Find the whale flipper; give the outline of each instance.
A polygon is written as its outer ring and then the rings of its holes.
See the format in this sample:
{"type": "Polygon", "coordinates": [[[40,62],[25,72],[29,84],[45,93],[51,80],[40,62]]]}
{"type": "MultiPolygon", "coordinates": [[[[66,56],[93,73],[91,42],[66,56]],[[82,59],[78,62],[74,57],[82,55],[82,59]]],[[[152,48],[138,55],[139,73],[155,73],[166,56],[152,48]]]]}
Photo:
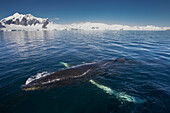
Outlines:
{"type": "Polygon", "coordinates": [[[68,63],[62,62],[59,63],[62,64],[67,68],[70,67],[68,63]]]}
{"type": "Polygon", "coordinates": [[[98,83],[93,80],[88,81],[95,85],[99,88],[103,90],[107,93],[111,95],[117,96],[115,97],[121,100],[135,103],[143,103],[147,101],[145,99],[141,99],[137,97],[131,96],[127,94],[124,92],[118,92],[114,90],[112,90],[112,89],[108,87],[98,83]]]}

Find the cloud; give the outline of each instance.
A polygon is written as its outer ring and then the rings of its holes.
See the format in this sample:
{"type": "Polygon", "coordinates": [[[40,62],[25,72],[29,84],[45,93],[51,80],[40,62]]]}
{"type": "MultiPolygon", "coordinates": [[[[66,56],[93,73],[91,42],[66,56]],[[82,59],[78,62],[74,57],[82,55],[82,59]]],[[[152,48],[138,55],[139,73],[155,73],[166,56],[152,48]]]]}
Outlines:
{"type": "Polygon", "coordinates": [[[58,20],[57,21],[61,19],[57,17],[55,17],[54,20],[58,20]]]}

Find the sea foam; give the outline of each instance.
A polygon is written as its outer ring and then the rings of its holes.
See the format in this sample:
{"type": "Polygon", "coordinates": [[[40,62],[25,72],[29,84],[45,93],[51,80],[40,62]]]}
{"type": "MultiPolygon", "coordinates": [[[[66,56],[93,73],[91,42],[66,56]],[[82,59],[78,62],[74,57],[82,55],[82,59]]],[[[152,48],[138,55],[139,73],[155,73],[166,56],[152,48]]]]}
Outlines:
{"type": "Polygon", "coordinates": [[[37,79],[39,79],[46,76],[52,74],[46,71],[43,72],[35,74],[37,75],[32,76],[27,79],[25,84],[29,84],[31,82],[37,79]]]}

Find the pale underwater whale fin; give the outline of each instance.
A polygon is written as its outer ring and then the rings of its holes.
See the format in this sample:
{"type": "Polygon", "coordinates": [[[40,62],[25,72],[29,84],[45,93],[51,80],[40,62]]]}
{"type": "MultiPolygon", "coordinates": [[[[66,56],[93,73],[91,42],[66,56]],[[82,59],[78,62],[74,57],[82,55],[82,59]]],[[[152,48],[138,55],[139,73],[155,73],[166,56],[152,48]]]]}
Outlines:
{"type": "Polygon", "coordinates": [[[125,58],[123,57],[121,58],[119,58],[114,61],[114,62],[119,63],[124,63],[125,62],[125,58]]]}
{"type": "Polygon", "coordinates": [[[67,68],[70,67],[68,63],[62,62],[59,63],[62,64],[67,68]]]}
{"type": "Polygon", "coordinates": [[[93,80],[88,81],[95,85],[99,88],[103,90],[107,93],[111,95],[117,96],[115,97],[121,100],[135,103],[143,103],[147,101],[144,99],[140,99],[140,98],[128,95],[124,92],[118,92],[114,90],[113,90],[110,88],[106,86],[99,84],[93,80]]]}

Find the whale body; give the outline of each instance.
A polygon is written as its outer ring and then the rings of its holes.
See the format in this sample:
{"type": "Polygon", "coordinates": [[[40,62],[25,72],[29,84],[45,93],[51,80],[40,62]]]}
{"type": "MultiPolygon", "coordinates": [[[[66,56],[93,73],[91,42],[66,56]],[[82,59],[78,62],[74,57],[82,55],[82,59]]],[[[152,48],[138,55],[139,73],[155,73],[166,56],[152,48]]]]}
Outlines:
{"type": "Polygon", "coordinates": [[[51,88],[57,86],[61,86],[72,83],[77,82],[75,81],[81,79],[85,80],[95,74],[93,74],[96,70],[100,70],[103,67],[113,62],[118,63],[123,63],[125,62],[125,58],[118,58],[120,59],[106,61],[91,63],[87,63],[75,66],[70,67],[56,72],[52,74],[42,77],[38,79],[36,79],[27,84],[21,86],[22,90],[31,90],[42,89],[46,89],[51,88]]]}

